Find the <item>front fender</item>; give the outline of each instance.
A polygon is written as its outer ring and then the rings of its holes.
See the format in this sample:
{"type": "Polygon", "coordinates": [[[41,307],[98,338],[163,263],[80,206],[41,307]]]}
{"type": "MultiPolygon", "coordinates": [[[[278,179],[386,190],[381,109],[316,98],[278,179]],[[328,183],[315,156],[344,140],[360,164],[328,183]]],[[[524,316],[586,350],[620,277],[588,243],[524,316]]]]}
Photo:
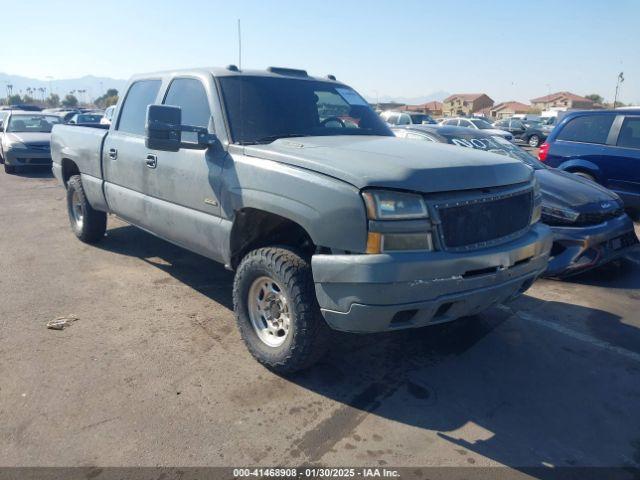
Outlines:
{"type": "Polygon", "coordinates": [[[232,154],[233,161],[225,164],[222,179],[223,183],[221,201],[223,216],[233,221],[236,211],[245,208],[252,208],[275,214],[288,219],[303,227],[310,236],[315,245],[353,252],[363,252],[366,248],[367,224],[364,203],[357,188],[345,182],[315,172],[265,159],[232,154]]]}

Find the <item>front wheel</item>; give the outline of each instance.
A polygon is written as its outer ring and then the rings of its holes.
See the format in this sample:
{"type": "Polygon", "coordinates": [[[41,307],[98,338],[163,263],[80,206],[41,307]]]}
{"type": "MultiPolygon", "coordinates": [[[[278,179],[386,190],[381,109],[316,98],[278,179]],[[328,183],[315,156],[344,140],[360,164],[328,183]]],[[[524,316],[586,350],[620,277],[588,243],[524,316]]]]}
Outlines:
{"type": "Polygon", "coordinates": [[[14,174],[16,171],[16,167],[12,165],[7,165],[9,164],[4,163],[4,170],[6,174],[14,174]]]}
{"type": "Polygon", "coordinates": [[[537,148],[538,147],[540,143],[540,139],[539,136],[535,135],[533,135],[529,138],[528,142],[529,146],[535,148],[537,148]]]}
{"type": "Polygon", "coordinates": [[[82,241],[86,243],[95,243],[104,237],[106,229],[106,213],[99,211],[93,209],[86,199],[81,180],[80,175],[74,175],[69,180],[67,186],[67,201],[68,213],[71,227],[76,236],[82,241]]]}
{"type": "Polygon", "coordinates": [[[252,251],[243,259],[235,275],[233,290],[234,309],[239,330],[248,349],[256,360],[277,373],[288,374],[307,368],[320,359],[326,350],[330,333],[329,328],[322,317],[316,299],[310,264],[296,252],[284,247],[267,247],[252,251]]]}

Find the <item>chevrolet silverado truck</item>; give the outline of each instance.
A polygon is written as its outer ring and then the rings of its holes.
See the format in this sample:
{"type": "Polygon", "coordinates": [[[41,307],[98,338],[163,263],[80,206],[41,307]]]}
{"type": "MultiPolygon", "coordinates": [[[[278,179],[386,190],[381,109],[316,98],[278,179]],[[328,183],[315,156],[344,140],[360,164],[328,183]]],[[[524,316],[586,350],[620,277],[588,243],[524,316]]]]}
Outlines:
{"type": "Polygon", "coordinates": [[[234,271],[233,300],[238,329],[252,356],[269,368],[282,374],[299,370],[318,360],[328,345],[331,330],[366,333],[430,325],[477,313],[522,294],[546,268],[551,244],[550,230],[539,222],[541,197],[531,169],[520,161],[493,154],[398,139],[356,91],[335,79],[311,77],[305,71],[272,67],[264,71],[243,71],[233,66],[133,76],[108,129],[66,125],[54,126],[52,137],[53,173],[67,190],[66,200],[72,230],[81,241],[92,243],[103,239],[109,213],[170,242],[217,261],[234,271]]]}

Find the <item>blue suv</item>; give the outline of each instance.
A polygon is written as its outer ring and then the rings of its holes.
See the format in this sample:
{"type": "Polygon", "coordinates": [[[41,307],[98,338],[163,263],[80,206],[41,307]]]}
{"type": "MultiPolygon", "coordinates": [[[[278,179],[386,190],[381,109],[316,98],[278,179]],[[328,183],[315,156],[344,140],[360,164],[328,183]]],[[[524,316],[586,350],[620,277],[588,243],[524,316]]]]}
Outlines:
{"type": "Polygon", "coordinates": [[[540,148],[539,159],[550,166],[586,177],[616,192],[623,200],[626,206],[636,212],[640,211],[640,109],[620,109],[616,110],[585,111],[571,112],[564,117],[540,148]]]}

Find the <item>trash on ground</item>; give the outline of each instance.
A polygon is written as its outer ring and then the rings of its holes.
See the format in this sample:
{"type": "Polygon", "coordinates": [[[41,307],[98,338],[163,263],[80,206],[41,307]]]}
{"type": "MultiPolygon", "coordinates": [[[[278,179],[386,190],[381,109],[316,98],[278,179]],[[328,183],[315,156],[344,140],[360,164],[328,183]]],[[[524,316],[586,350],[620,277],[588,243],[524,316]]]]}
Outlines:
{"type": "Polygon", "coordinates": [[[50,329],[58,330],[62,330],[73,323],[78,320],[78,317],[74,315],[68,315],[66,316],[61,316],[47,322],[46,327],[50,329]]]}

